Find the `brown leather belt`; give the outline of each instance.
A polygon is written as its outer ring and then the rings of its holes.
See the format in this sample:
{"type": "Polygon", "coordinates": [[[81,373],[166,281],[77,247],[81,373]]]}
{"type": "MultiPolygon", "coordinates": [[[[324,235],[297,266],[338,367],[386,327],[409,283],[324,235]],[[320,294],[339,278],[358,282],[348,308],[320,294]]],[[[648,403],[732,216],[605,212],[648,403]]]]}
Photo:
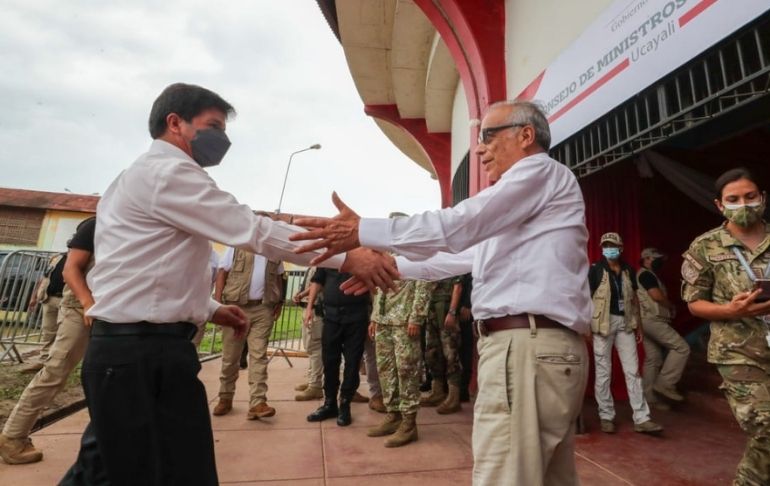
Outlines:
{"type": "MultiPolygon", "coordinates": [[[[480,336],[486,336],[491,333],[504,330],[517,329],[529,329],[530,325],[529,321],[528,314],[518,314],[484,320],[478,320],[474,321],[473,330],[476,337],[480,336]]],[[[563,325],[551,319],[541,315],[533,315],[535,322],[536,328],[569,329],[563,325]]]]}

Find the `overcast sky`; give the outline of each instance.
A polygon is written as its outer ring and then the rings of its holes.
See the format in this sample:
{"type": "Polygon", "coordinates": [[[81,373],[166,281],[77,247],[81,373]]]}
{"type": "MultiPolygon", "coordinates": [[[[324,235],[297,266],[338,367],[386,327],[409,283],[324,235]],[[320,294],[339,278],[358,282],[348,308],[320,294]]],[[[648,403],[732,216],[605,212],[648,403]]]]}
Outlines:
{"type": "Polygon", "coordinates": [[[152,100],[169,84],[179,81],[199,84],[217,92],[234,105],[238,113],[227,129],[232,145],[221,166],[208,170],[219,186],[256,209],[274,210],[277,206],[289,153],[319,142],[324,148],[299,154],[293,159],[282,211],[324,215],[336,214],[330,199],[332,189],[364,216],[386,216],[392,209],[411,213],[440,207],[439,185],[428,173],[397,150],[364,112],[340,46],[314,0],[230,0],[226,2],[167,0],[163,2],[78,0],[4,0],[0,20],[0,88],[4,108],[0,123],[0,186],[5,187],[90,194],[103,192],[114,177],[150,146],[147,119],[152,100]]]}

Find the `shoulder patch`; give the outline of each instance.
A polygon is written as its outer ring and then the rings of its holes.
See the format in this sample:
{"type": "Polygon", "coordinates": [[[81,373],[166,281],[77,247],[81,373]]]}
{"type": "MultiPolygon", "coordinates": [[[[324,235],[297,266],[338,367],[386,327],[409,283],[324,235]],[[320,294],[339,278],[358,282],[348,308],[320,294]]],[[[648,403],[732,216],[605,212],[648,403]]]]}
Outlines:
{"type": "Polygon", "coordinates": [[[700,274],[698,268],[694,267],[697,262],[694,263],[687,259],[686,258],[682,265],[681,270],[681,274],[684,281],[691,285],[694,285],[698,278],[700,274]]]}
{"type": "Polygon", "coordinates": [[[696,260],[693,256],[688,253],[686,253],[682,256],[684,256],[684,263],[688,263],[698,271],[698,272],[703,269],[703,267],[701,263],[696,260]]]}

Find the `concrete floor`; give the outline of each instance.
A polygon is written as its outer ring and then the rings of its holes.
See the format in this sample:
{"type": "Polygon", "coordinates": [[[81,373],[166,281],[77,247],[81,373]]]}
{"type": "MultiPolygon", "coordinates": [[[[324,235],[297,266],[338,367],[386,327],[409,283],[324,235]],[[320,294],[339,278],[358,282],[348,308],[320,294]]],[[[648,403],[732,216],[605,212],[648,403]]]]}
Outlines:
{"type": "MultiPolygon", "coordinates": [[[[246,420],[248,389],[246,373],[240,373],[234,410],[225,417],[212,417],[220,482],[224,484],[261,485],[406,486],[433,483],[445,485],[470,485],[472,458],[471,446],[472,410],[467,403],[460,414],[440,416],[432,409],[423,409],[418,416],[420,441],[402,448],[388,450],[382,446],[383,439],[365,437],[366,428],[379,422],[381,415],[370,411],[365,404],[353,404],[353,425],[341,429],[333,421],[311,424],[304,419],[319,403],[293,401],[294,385],[302,381],[307,360],[292,357],[293,369],[282,358],[276,358],[269,367],[269,403],[278,410],[275,417],[258,421],[246,420]]],[[[661,438],[651,437],[633,432],[628,403],[617,403],[619,431],[614,436],[598,432],[598,421],[593,400],[586,400],[584,416],[588,433],[579,437],[576,459],[582,485],[728,485],[745,444],[745,438],[716,390],[688,393],[688,403],[678,410],[654,413],[653,418],[667,428],[661,438]]],[[[56,484],[76,456],[79,440],[88,418],[85,409],[34,434],[34,444],[44,451],[45,457],[41,463],[22,466],[8,466],[0,461],[0,483],[15,486],[56,484]]],[[[219,359],[204,364],[200,377],[206,386],[213,408],[218,388],[219,359]]],[[[360,389],[365,395],[365,379],[360,389]]]]}

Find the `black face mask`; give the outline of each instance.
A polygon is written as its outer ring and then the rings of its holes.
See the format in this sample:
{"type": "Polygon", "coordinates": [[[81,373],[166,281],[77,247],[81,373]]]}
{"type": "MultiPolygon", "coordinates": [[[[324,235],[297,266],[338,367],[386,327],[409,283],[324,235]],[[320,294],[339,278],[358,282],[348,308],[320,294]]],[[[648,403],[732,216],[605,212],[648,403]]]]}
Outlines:
{"type": "Polygon", "coordinates": [[[657,258],[651,262],[651,267],[654,272],[658,272],[662,267],[664,262],[662,258],[657,258]]]}
{"type": "Polygon", "coordinates": [[[230,147],[231,143],[223,130],[212,128],[197,130],[195,138],[190,142],[193,159],[202,167],[217,166],[221,161],[230,147]]]}

